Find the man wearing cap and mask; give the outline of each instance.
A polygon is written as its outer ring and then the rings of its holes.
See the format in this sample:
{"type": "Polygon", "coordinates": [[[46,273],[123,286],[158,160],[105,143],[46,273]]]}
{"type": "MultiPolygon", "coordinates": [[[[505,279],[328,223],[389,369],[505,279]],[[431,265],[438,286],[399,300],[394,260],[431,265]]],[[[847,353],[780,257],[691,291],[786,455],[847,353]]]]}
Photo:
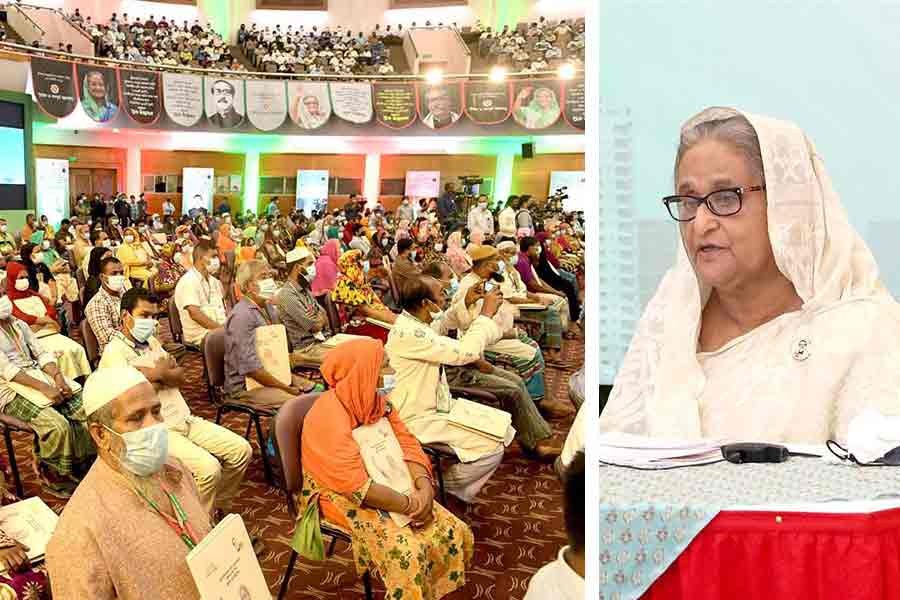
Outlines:
{"type": "Polygon", "coordinates": [[[278,323],[276,308],[270,304],[277,291],[272,270],[265,261],[255,259],[242,263],[238,268],[235,281],[243,297],[233,308],[225,323],[225,393],[236,400],[253,404],[266,408],[278,408],[289,399],[314,390],[315,384],[297,375],[292,375],[292,382],[287,386],[265,369],[257,351],[256,332],[258,328],[278,323]],[[245,377],[251,377],[263,386],[248,391],[245,381],[245,377]]]}
{"type": "Polygon", "coordinates": [[[124,270],[121,262],[113,257],[107,257],[100,262],[100,278],[101,288],[91,299],[85,308],[85,314],[89,324],[98,342],[100,354],[120,324],[120,309],[121,295],[125,286],[124,270]]]}
{"type": "Polygon", "coordinates": [[[168,454],[168,433],[162,417],[162,406],[154,388],[139,370],[132,367],[100,369],[88,378],[82,395],[90,433],[97,448],[99,457],[66,506],[46,549],[46,563],[51,580],[54,597],[63,599],[122,600],[168,599],[199,600],[199,594],[186,562],[187,553],[211,531],[210,518],[200,501],[191,473],[168,454]]]}
{"type": "Polygon", "coordinates": [[[287,281],[277,295],[275,300],[281,322],[285,325],[291,349],[291,367],[302,366],[319,367],[328,349],[323,344],[328,335],[325,331],[328,322],[326,312],[311,293],[310,283],[316,275],[313,255],[306,247],[290,250],[286,256],[288,271],[287,281]]]}
{"type": "Polygon", "coordinates": [[[477,230],[482,232],[486,238],[493,238],[495,228],[494,225],[494,216],[488,208],[488,197],[484,193],[478,196],[477,205],[470,209],[468,216],[467,223],[469,230],[473,231],[477,230]]]}
{"type": "MultiPolygon", "coordinates": [[[[504,338],[486,348],[485,358],[489,363],[517,373],[524,381],[533,401],[547,415],[554,418],[562,418],[574,414],[573,407],[558,401],[546,399],[546,395],[543,375],[544,369],[543,355],[536,342],[515,327],[514,320],[518,312],[511,304],[504,302],[494,319],[504,331],[504,338]]],[[[500,287],[506,266],[495,247],[483,245],[468,251],[473,263],[471,271],[460,280],[459,288],[452,299],[448,312],[459,322],[461,332],[465,331],[478,315],[478,306],[470,307],[465,300],[471,289],[481,287],[487,292],[500,287]]],[[[546,430],[548,438],[550,433],[549,427],[542,419],[533,423],[536,439],[541,439],[536,433],[546,430]]]]}
{"type": "Polygon", "coordinates": [[[169,432],[169,453],[183,463],[193,475],[201,502],[210,514],[216,509],[226,513],[242,481],[252,456],[252,447],[245,439],[225,428],[192,414],[179,389],[185,382],[185,372],[163,348],[162,343],[154,336],[159,327],[155,317],[159,310],[158,300],[146,288],[132,288],[123,295],[121,305],[121,326],[113,335],[104,352],[99,365],[99,369],[132,366],[140,370],[156,390],[162,405],[162,415],[169,432]]]}
{"type": "Polygon", "coordinates": [[[208,243],[202,241],[194,247],[192,255],[193,267],[182,276],[176,285],[173,299],[178,310],[183,330],[183,339],[186,344],[199,346],[207,333],[222,326],[225,319],[224,290],[220,281],[214,275],[219,272],[220,264],[215,247],[208,243]]]}

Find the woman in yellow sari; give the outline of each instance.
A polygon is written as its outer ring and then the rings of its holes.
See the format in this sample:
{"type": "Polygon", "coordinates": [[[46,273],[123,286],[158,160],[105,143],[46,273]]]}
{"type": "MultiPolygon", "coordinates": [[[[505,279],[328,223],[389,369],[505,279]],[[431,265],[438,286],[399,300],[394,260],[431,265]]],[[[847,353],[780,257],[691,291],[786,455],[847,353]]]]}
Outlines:
{"type": "Polygon", "coordinates": [[[136,230],[132,227],[127,227],[123,239],[123,244],[117,249],[116,256],[122,263],[125,277],[130,279],[139,281],[146,285],[147,281],[152,277],[154,271],[150,257],[148,253],[141,243],[141,239],[136,230]]]}
{"type": "Polygon", "coordinates": [[[362,253],[356,249],[345,252],[338,261],[339,276],[332,294],[332,299],[341,309],[343,323],[347,324],[345,331],[351,334],[373,337],[386,343],[388,330],[365,320],[372,319],[392,325],[396,319],[396,315],[384,304],[378,295],[367,282],[365,269],[361,263],[362,253]]]}

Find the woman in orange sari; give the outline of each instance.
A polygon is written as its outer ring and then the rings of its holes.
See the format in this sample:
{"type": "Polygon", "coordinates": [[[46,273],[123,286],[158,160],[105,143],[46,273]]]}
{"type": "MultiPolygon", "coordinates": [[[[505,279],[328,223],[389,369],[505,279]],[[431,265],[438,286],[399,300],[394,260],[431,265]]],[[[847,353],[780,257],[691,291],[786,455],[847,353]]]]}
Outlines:
{"type": "Polygon", "coordinates": [[[325,520],[351,533],[355,563],[360,574],[368,569],[382,578],[387,592],[385,597],[413,600],[432,600],[440,598],[464,586],[466,569],[473,555],[474,537],[468,526],[435,501],[430,462],[413,436],[387,401],[376,389],[384,356],[383,344],[376,340],[356,340],[339,345],[328,353],[321,367],[321,372],[331,389],[317,399],[305,418],[301,438],[301,459],[304,479],[303,490],[299,495],[300,514],[304,514],[310,498],[317,498],[320,511],[325,520]],[[357,427],[376,423],[385,417],[400,445],[414,490],[407,496],[373,481],[367,472],[352,432],[357,427]],[[387,512],[406,514],[412,519],[411,524],[400,528],[387,512]]]}

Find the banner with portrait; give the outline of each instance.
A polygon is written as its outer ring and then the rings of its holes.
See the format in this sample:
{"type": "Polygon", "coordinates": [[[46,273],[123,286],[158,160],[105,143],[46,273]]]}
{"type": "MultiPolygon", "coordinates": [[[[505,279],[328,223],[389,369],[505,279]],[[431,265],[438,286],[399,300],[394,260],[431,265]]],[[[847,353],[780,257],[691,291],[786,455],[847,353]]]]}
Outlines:
{"type": "MultiPolygon", "coordinates": [[[[61,119],[71,116],[80,103],[87,116],[101,128],[136,128],[154,130],[294,135],[347,136],[433,136],[442,134],[471,137],[584,134],[584,80],[524,79],[497,83],[481,78],[471,81],[446,81],[432,85],[421,81],[397,79],[372,81],[332,82],[295,79],[204,75],[150,70],[140,66],[119,68],[33,57],[31,68],[33,98],[47,115],[61,119]]],[[[83,125],[72,121],[73,129],[83,125]]]]}
{"type": "Polygon", "coordinates": [[[581,130],[585,130],[585,91],[584,80],[568,80],[563,86],[563,96],[564,116],[567,123],[571,126],[581,130]]]}
{"type": "Polygon", "coordinates": [[[142,125],[152,125],[160,118],[162,92],[159,73],[149,71],[131,70],[121,69],[119,73],[120,96],[125,113],[135,122],[142,125]]]}
{"type": "Polygon", "coordinates": [[[461,82],[444,82],[433,85],[421,83],[417,85],[419,114],[422,124],[433,130],[439,130],[448,128],[456,124],[459,120],[463,113],[461,87],[461,82]]]}
{"type": "Polygon", "coordinates": [[[558,121],[562,113],[560,100],[561,94],[559,82],[555,80],[516,80],[513,85],[513,99],[512,114],[515,121],[520,125],[530,130],[537,130],[549,128],[558,121]]]}
{"type": "Polygon", "coordinates": [[[63,118],[71,114],[77,106],[78,99],[75,87],[74,64],[70,62],[34,57],[31,60],[31,71],[33,92],[36,102],[43,111],[52,117],[63,118]]]}
{"type": "Polygon", "coordinates": [[[465,112],[469,119],[483,125],[489,125],[501,123],[509,117],[511,106],[510,84],[506,82],[496,83],[488,81],[474,81],[464,83],[465,112]]]}
{"type": "Polygon", "coordinates": [[[331,115],[332,109],[328,83],[322,82],[300,81],[290,80],[287,86],[289,113],[292,122],[306,131],[320,128],[327,123],[331,115]]]}
{"type": "Polygon", "coordinates": [[[372,86],[368,83],[347,83],[331,82],[329,86],[332,106],[335,114],[342,119],[352,123],[361,124],[370,122],[373,116],[372,95],[372,86]]]}
{"type": "Polygon", "coordinates": [[[78,64],[77,69],[77,79],[80,101],[85,114],[94,121],[101,123],[113,121],[119,112],[119,94],[118,73],[117,69],[94,65],[78,64]]]}
{"type": "Polygon", "coordinates": [[[204,77],[205,98],[204,102],[206,114],[209,126],[214,129],[234,129],[243,123],[246,110],[244,102],[244,81],[240,79],[230,79],[214,77],[204,77]]]}
{"type": "Polygon", "coordinates": [[[416,90],[413,84],[400,82],[379,82],[373,84],[373,92],[375,117],[378,123],[387,127],[398,129],[406,128],[416,122],[416,90]]]}
{"type": "Polygon", "coordinates": [[[163,73],[163,103],[167,117],[174,123],[182,127],[192,127],[200,121],[203,113],[203,77],[194,75],[170,73],[163,73]]]}
{"type": "Polygon", "coordinates": [[[287,97],[285,81],[275,80],[261,80],[255,79],[246,81],[246,109],[249,120],[253,126],[262,131],[273,131],[281,126],[287,116],[287,97]]]}

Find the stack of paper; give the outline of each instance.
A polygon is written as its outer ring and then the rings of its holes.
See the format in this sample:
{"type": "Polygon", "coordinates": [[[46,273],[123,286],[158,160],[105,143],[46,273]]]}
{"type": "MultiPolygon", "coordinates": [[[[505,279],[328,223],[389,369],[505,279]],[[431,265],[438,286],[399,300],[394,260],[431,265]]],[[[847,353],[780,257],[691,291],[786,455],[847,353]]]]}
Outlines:
{"type": "Polygon", "coordinates": [[[236,514],[229,514],[187,555],[187,562],[202,600],[219,600],[225,598],[271,600],[271,595],[242,518],[236,514]]]}
{"type": "Polygon", "coordinates": [[[454,398],[447,417],[450,425],[483,435],[495,441],[506,444],[511,426],[511,417],[510,413],[485,405],[461,398],[454,398]]]}
{"type": "Polygon", "coordinates": [[[513,305],[518,309],[528,311],[537,311],[546,310],[547,307],[545,305],[538,303],[524,303],[520,304],[513,305]]]}
{"type": "Polygon", "coordinates": [[[598,439],[597,448],[599,460],[604,463],[616,465],[649,469],[657,469],[704,464],[722,460],[721,447],[726,441],[719,439],[683,440],[672,440],[651,438],[618,432],[600,434],[598,439]]]}
{"type": "MultiPolygon", "coordinates": [[[[55,529],[59,517],[38,497],[32,497],[0,508],[0,527],[8,535],[20,543],[28,547],[27,555],[32,564],[43,560],[47,544],[55,529]]],[[[4,569],[0,568],[0,573],[5,573],[4,569]]]]}

